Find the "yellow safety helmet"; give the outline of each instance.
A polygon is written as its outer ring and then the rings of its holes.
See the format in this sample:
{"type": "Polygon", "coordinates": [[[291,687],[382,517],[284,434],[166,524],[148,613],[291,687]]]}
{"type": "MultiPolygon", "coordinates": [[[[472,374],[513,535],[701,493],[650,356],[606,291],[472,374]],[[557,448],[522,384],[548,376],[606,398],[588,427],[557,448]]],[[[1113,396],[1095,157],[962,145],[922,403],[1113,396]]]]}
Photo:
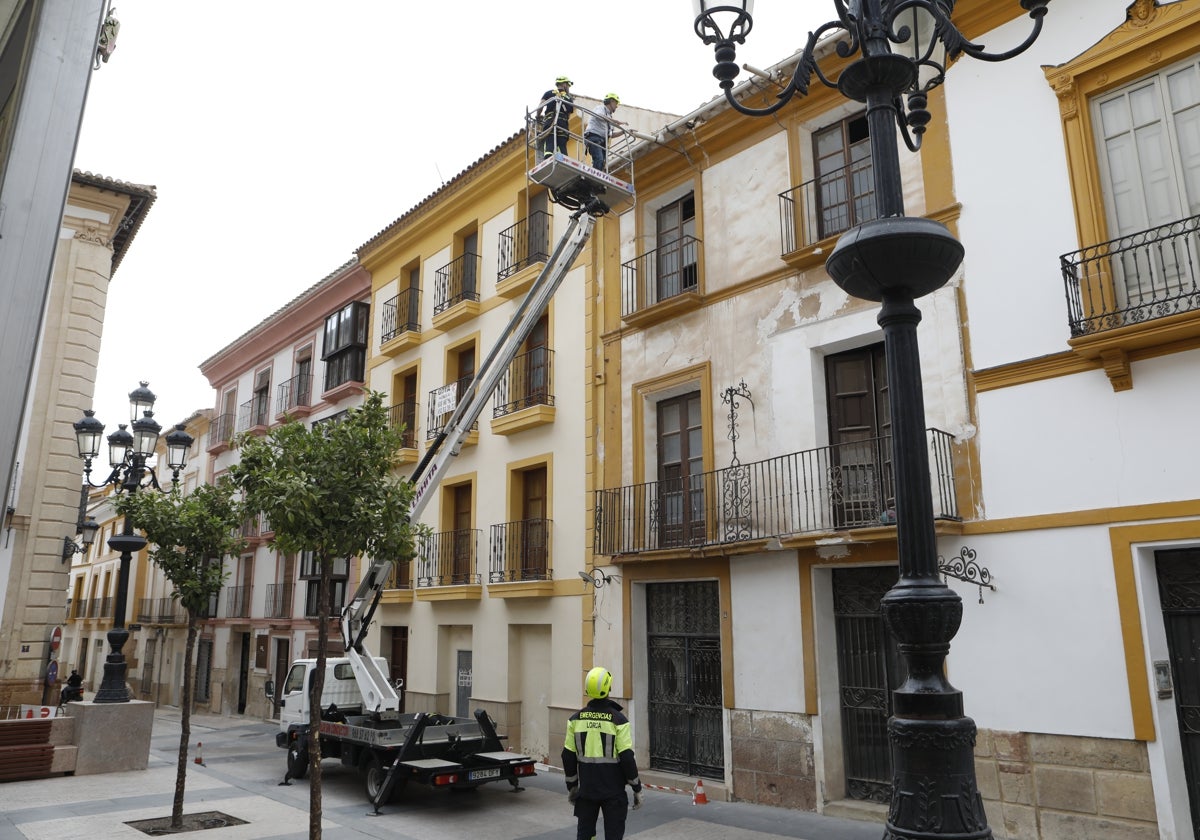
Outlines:
{"type": "Polygon", "coordinates": [[[608,697],[612,683],[612,675],[607,669],[597,666],[589,671],[585,679],[585,691],[588,696],[595,699],[602,699],[608,697]]]}
{"type": "Polygon", "coordinates": [[[604,98],[604,102],[611,100],[620,105],[620,99],[618,95],[614,93],[607,93],[604,98]]]}
{"type": "Polygon", "coordinates": [[[571,85],[573,84],[570,79],[566,76],[558,76],[555,81],[556,84],[564,84],[571,85]]]}

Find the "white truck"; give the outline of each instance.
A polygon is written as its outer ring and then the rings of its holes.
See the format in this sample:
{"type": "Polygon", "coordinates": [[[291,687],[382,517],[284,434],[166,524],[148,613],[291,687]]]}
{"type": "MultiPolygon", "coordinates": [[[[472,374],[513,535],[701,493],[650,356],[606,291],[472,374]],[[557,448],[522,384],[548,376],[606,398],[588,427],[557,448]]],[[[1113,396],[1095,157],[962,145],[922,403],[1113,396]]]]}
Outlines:
{"type": "MultiPolygon", "coordinates": [[[[390,684],[386,659],[368,655],[362,645],[394,564],[392,558],[373,560],[340,620],[346,655],[326,659],[319,728],[320,754],[362,770],[366,793],[376,811],[411,781],[442,788],[465,789],[507,779],[518,791],[520,778],[535,775],[535,762],[531,757],[505,750],[493,722],[482,708],[471,719],[423,713],[400,713],[400,686],[390,684]]],[[[457,456],[462,442],[591,234],[596,219],[616,204],[632,201],[632,185],[557,154],[533,167],[529,177],[548,188],[554,200],[573,210],[569,226],[503,334],[459,399],[453,414],[409,479],[416,486],[410,521],[418,520],[451,457],[457,456]]],[[[276,744],[287,750],[287,779],[305,777],[309,764],[311,686],[319,663],[313,658],[294,661],[280,693],[280,730],[276,744]]]]}

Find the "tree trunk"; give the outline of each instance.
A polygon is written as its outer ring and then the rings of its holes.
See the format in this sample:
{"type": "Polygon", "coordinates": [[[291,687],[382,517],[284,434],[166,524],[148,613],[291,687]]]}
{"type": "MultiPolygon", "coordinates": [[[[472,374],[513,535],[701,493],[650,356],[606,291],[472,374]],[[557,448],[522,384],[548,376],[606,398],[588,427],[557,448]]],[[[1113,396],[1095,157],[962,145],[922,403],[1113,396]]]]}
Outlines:
{"type": "Polygon", "coordinates": [[[318,592],[318,652],[310,702],[310,815],[309,840],[321,840],[322,792],[321,781],[321,753],[319,730],[322,710],[321,706],[328,649],[328,624],[331,616],[332,586],[332,558],[321,552],[319,559],[321,573],[318,592]]]}
{"type": "Polygon", "coordinates": [[[181,730],[178,754],[176,783],[172,810],[171,827],[175,829],[182,828],[190,734],[190,715],[194,680],[193,669],[194,658],[193,653],[197,631],[196,620],[189,609],[187,637],[185,645],[184,677],[181,707],[181,730]]]}

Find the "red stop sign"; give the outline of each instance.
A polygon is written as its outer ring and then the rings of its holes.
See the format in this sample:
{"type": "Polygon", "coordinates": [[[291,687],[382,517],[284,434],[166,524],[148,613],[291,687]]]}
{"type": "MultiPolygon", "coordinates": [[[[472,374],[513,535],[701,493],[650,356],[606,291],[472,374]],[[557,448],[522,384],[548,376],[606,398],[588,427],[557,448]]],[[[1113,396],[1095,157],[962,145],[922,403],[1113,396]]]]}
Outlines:
{"type": "Polygon", "coordinates": [[[62,631],[61,626],[56,626],[52,632],[50,643],[50,651],[56,651],[61,647],[62,631]]]}

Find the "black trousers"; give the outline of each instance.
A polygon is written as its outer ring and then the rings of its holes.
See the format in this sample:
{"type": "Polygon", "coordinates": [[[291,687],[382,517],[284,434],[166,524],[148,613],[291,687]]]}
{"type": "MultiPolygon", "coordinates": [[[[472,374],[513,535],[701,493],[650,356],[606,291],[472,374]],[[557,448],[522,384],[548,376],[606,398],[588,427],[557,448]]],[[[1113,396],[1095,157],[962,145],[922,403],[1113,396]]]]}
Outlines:
{"type": "Polygon", "coordinates": [[[604,836],[605,840],[623,840],[628,809],[628,797],[623,791],[620,795],[604,800],[593,800],[580,797],[575,804],[574,814],[578,821],[577,840],[594,840],[598,816],[603,812],[604,836]]]}

